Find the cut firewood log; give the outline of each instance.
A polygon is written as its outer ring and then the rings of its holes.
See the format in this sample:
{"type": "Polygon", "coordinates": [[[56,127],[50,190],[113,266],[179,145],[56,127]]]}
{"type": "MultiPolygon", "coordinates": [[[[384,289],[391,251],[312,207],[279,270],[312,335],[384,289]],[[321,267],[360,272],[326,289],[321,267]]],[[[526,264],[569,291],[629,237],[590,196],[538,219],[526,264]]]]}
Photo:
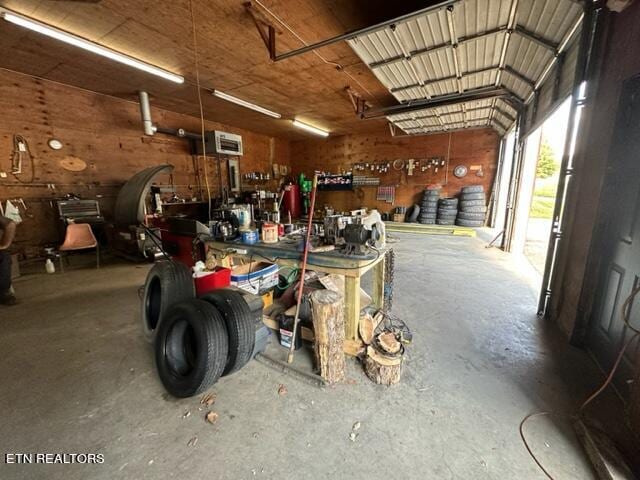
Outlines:
{"type": "Polygon", "coordinates": [[[338,293],[330,290],[318,290],[311,293],[312,315],[315,335],[314,348],[316,360],[321,376],[330,384],[345,381],[345,357],[344,353],[345,333],[344,317],[342,296],[338,293]]]}
{"type": "Polygon", "coordinates": [[[401,344],[396,338],[395,334],[391,332],[386,332],[378,335],[378,342],[381,348],[387,352],[393,354],[395,354],[399,352],[401,348],[401,344]]]}
{"type": "Polygon", "coordinates": [[[359,333],[361,338],[366,345],[371,344],[373,340],[375,331],[380,322],[383,320],[384,316],[381,312],[377,312],[373,317],[369,311],[365,311],[360,315],[359,329],[359,333]]]}
{"type": "Polygon", "coordinates": [[[363,342],[367,345],[369,345],[373,339],[374,328],[373,324],[373,320],[372,316],[368,313],[364,313],[360,315],[360,319],[358,327],[360,336],[363,342]]]}
{"type": "Polygon", "coordinates": [[[366,374],[374,383],[388,386],[399,383],[401,375],[402,363],[403,356],[399,355],[395,358],[389,358],[377,352],[372,346],[367,347],[367,354],[363,361],[364,370],[366,374]]]}

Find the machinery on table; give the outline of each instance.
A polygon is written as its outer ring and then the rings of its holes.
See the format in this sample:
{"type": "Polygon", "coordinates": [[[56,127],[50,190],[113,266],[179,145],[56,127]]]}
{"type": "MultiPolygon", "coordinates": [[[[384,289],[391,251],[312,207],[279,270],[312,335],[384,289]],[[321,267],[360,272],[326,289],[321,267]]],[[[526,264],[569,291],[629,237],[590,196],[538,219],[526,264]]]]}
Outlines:
{"type": "Polygon", "coordinates": [[[366,254],[368,248],[378,249],[385,247],[385,231],[384,224],[378,211],[374,209],[369,215],[355,218],[359,221],[345,225],[344,233],[344,239],[346,246],[346,253],[353,255],[362,255],[366,254]]]}
{"type": "Polygon", "coordinates": [[[385,229],[384,224],[378,211],[374,210],[367,214],[362,215],[362,211],[353,212],[357,215],[337,215],[325,216],[324,221],[324,239],[327,244],[339,247],[344,246],[344,253],[350,255],[365,255],[369,248],[379,249],[384,247],[385,243],[385,229]]]}

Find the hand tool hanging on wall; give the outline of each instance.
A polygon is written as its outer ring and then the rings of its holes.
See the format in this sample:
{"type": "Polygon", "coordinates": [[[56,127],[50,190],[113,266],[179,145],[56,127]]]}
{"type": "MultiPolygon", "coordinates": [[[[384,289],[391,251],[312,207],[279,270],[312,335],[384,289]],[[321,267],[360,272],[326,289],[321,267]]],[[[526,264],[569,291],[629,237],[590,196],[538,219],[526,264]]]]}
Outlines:
{"type": "Polygon", "coordinates": [[[308,254],[310,245],[313,218],[318,182],[318,176],[314,175],[312,188],[306,235],[303,253],[302,265],[300,275],[300,280],[297,294],[296,309],[295,313],[291,343],[287,359],[287,363],[292,363],[293,361],[296,339],[298,329],[300,308],[303,294],[304,284],[308,254]]]}
{"type": "Polygon", "coordinates": [[[22,136],[16,133],[13,137],[13,150],[11,158],[11,173],[14,175],[15,179],[22,183],[33,183],[35,176],[35,164],[27,140],[22,136]],[[22,168],[25,161],[30,163],[31,177],[28,181],[20,180],[19,175],[23,173],[22,168]]]}

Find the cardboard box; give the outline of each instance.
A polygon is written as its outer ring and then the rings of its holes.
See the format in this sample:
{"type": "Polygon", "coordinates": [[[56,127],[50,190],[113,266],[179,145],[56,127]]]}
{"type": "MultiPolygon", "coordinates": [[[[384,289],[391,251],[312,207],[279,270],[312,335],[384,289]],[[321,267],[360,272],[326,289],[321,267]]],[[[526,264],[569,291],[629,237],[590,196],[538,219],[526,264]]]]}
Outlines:
{"type": "Polygon", "coordinates": [[[279,267],[275,264],[268,262],[253,262],[233,267],[231,274],[231,284],[249,292],[258,295],[266,292],[274,288],[278,282],[278,275],[279,267]]]}

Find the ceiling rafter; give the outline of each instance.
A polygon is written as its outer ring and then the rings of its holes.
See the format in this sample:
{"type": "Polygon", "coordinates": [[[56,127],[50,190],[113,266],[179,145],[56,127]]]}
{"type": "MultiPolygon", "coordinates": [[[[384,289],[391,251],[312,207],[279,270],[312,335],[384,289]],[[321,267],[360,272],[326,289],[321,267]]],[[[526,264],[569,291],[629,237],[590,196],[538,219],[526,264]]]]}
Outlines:
{"type": "Polygon", "coordinates": [[[455,94],[443,95],[427,100],[419,100],[395,106],[369,111],[369,115],[365,115],[361,118],[374,118],[382,116],[392,116],[396,114],[408,113],[414,111],[431,109],[444,106],[456,105],[467,102],[489,99],[496,97],[518,97],[506,88],[497,88],[490,86],[466,91],[462,94],[455,94]]]}

